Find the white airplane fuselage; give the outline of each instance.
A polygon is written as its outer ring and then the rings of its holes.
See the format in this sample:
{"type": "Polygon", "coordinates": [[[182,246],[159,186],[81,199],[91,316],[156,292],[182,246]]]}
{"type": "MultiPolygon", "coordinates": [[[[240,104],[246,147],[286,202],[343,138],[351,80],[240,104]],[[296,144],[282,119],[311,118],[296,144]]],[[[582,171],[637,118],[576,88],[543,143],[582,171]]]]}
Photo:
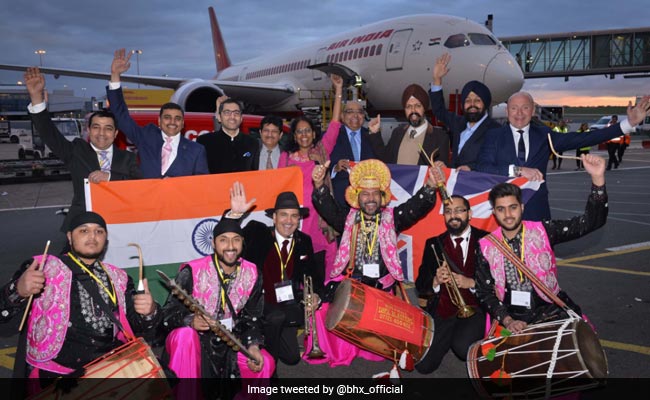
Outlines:
{"type": "Polygon", "coordinates": [[[428,90],[432,77],[432,71],[436,58],[446,52],[451,54],[450,70],[443,80],[443,89],[447,95],[461,90],[465,83],[471,80],[481,81],[490,88],[494,104],[504,101],[523,86],[523,73],[512,56],[486,28],[472,21],[452,16],[430,14],[400,17],[371,24],[324,39],[308,45],[260,57],[229,67],[218,73],[214,80],[223,81],[282,84],[293,89],[296,93],[279,101],[274,93],[257,93],[249,98],[242,98],[248,104],[255,105],[258,111],[293,112],[302,107],[316,107],[321,105],[323,93],[331,88],[331,82],[323,72],[306,68],[310,65],[328,62],[342,65],[357,73],[364,80],[363,91],[371,109],[377,112],[402,110],[401,99],[403,90],[414,82],[428,90]],[[467,39],[458,47],[445,47],[446,42],[450,36],[464,34],[467,39]],[[490,38],[494,43],[476,45],[467,34],[477,34],[481,39],[490,38]]]}

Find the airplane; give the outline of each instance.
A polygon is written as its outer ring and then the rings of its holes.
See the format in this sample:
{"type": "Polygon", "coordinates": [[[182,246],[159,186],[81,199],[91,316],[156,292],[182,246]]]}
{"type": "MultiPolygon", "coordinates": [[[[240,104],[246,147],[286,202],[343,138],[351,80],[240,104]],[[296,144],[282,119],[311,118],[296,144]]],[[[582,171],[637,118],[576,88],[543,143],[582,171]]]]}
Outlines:
{"type": "MultiPolygon", "coordinates": [[[[481,81],[490,88],[494,104],[504,101],[523,86],[523,73],[513,57],[490,31],[482,25],[464,18],[435,14],[424,14],[398,17],[374,23],[288,50],[280,51],[237,64],[231,63],[213,7],[209,7],[209,13],[217,73],[212,80],[122,74],[122,81],[175,89],[171,101],[180,104],[186,111],[214,112],[216,98],[224,93],[243,102],[247,113],[276,113],[287,116],[300,114],[303,109],[321,106],[323,98],[328,96],[331,85],[326,73],[338,73],[351,85],[360,85],[369,112],[403,116],[401,98],[403,89],[414,82],[428,89],[432,77],[432,69],[436,58],[448,51],[452,56],[449,72],[443,81],[443,88],[446,94],[459,93],[465,83],[471,80],[481,81]]],[[[109,80],[110,73],[43,67],[40,71],[50,74],[109,80]]],[[[26,66],[0,64],[0,69],[24,71],[26,66]]]]}

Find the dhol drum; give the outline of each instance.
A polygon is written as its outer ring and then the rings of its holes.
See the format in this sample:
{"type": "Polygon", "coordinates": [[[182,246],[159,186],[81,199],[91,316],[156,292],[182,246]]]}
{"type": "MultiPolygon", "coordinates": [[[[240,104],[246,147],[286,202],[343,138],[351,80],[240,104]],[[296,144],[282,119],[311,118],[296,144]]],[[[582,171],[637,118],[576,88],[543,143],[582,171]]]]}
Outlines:
{"type": "Polygon", "coordinates": [[[393,360],[398,359],[404,350],[408,349],[416,364],[426,355],[434,336],[434,322],[432,317],[418,307],[412,305],[386,292],[373,288],[351,279],[342,281],[336,291],[326,317],[326,328],[338,336],[364,349],[393,360]]]}
{"type": "Polygon", "coordinates": [[[473,344],[468,351],[467,362],[468,373],[478,393],[484,397],[541,398],[547,398],[598,386],[607,377],[608,369],[606,356],[595,333],[589,325],[580,318],[570,318],[556,321],[542,323],[528,326],[523,332],[506,337],[491,337],[473,344]]]}
{"type": "Polygon", "coordinates": [[[117,399],[134,398],[163,399],[171,396],[171,390],[161,367],[151,349],[142,338],[136,338],[84,366],[86,372],[68,394],[57,391],[55,386],[50,386],[30,399],[70,399],[113,398],[117,399]],[[122,378],[120,379],[106,379],[108,378],[122,378]],[[145,378],[158,378],[156,379],[143,379],[145,378]]]}

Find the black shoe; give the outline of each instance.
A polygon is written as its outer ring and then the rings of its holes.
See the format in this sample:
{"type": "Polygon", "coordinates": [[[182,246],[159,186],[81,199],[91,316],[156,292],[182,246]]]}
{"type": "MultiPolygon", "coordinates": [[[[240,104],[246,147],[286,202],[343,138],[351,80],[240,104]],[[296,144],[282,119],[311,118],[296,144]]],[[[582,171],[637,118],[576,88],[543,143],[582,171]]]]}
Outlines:
{"type": "Polygon", "coordinates": [[[619,165],[620,164],[615,164],[614,169],[618,169],[619,165]]]}

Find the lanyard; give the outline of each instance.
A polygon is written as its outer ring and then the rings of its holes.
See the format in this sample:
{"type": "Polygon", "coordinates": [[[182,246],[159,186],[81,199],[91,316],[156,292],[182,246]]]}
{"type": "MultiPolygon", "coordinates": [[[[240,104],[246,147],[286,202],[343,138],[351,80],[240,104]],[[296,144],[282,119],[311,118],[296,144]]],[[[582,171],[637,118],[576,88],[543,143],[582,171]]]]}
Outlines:
{"type": "Polygon", "coordinates": [[[111,284],[112,291],[110,291],[96,275],[91,271],[79,260],[70,252],[67,252],[68,256],[80,267],[100,285],[107,294],[114,305],[117,305],[115,289],[113,284],[101,261],[98,261],[100,266],[105,273],[108,279],[111,284]]]}
{"type": "MultiPolygon", "coordinates": [[[[214,255],[213,253],[213,258],[215,265],[216,269],[218,273],[222,283],[220,286],[221,306],[225,314],[226,310],[226,298],[225,285],[226,281],[230,282],[230,279],[226,280],[223,275],[223,273],[218,260],[215,253],[214,255]]],[[[236,271],[235,275],[238,275],[239,265],[236,269],[236,271]]]]}
{"type": "MultiPolygon", "coordinates": [[[[379,214],[375,214],[375,223],[373,235],[372,239],[370,243],[366,243],[367,248],[369,257],[370,259],[372,258],[374,246],[377,240],[378,228],[379,223],[378,222],[379,218],[379,214]]],[[[363,212],[361,212],[361,221],[365,229],[365,221],[363,212]]]]}
{"type": "MultiPolygon", "coordinates": [[[[520,243],[520,259],[524,264],[524,257],[525,249],[524,245],[525,241],[525,226],[522,226],[522,231],[520,243]]],[[[515,268],[519,274],[520,282],[523,283],[524,279],[522,272],[517,268],[515,268]]],[[[506,236],[504,236],[503,240],[505,244],[509,247],[510,247],[505,237],[506,236]]]]}
{"type": "Polygon", "coordinates": [[[295,243],[295,240],[292,240],[290,250],[287,256],[287,259],[285,260],[282,259],[281,251],[276,240],[274,244],[280,260],[280,264],[281,282],[284,281],[284,272],[289,262],[290,257],[291,258],[295,243]]]}

